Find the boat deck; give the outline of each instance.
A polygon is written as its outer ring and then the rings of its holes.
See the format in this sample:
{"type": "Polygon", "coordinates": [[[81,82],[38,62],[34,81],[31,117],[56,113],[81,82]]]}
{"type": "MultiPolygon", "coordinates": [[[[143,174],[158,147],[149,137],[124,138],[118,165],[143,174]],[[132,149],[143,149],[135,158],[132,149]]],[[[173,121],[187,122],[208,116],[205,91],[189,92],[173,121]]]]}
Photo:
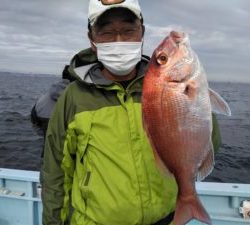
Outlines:
{"type": "MultiPolygon", "coordinates": [[[[39,172],[9,169],[0,168],[0,225],[42,225],[41,220],[42,207],[41,198],[41,187],[39,183],[39,172]]],[[[250,225],[250,184],[236,184],[224,183],[198,182],[196,186],[198,193],[203,204],[210,215],[214,225],[250,225]]],[[[196,221],[192,221],[187,224],[190,225],[197,225],[202,223],[196,221]]]]}

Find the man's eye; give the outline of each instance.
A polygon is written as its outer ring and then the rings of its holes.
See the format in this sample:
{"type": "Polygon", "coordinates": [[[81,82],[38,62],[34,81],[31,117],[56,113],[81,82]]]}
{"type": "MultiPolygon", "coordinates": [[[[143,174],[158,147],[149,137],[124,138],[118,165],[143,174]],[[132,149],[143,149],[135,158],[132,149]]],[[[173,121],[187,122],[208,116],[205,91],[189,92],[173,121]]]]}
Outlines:
{"type": "Polygon", "coordinates": [[[123,33],[127,35],[131,35],[135,33],[136,31],[132,29],[127,29],[129,30],[124,30],[123,33]]]}
{"type": "Polygon", "coordinates": [[[110,36],[114,35],[114,32],[110,31],[104,31],[106,32],[101,32],[100,35],[103,36],[110,36]]]}

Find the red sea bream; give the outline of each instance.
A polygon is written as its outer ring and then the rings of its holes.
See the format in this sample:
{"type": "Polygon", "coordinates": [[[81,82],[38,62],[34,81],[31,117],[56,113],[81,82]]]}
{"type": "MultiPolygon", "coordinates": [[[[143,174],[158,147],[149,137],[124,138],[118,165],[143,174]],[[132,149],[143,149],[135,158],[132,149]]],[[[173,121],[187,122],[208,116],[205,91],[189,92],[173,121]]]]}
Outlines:
{"type": "Polygon", "coordinates": [[[204,71],[197,56],[191,48],[188,35],[180,32],[176,32],[172,31],[155,50],[150,61],[148,69],[146,73],[143,86],[142,107],[144,127],[154,150],[156,158],[160,159],[167,168],[175,177],[178,187],[178,191],[177,202],[174,219],[174,225],[184,225],[193,218],[208,224],[212,224],[210,218],[197,196],[195,188],[195,181],[204,179],[212,170],[214,165],[214,158],[213,145],[211,140],[212,128],[212,109],[216,112],[228,115],[232,114],[226,102],[215,92],[209,89],[207,79],[204,71]]]}

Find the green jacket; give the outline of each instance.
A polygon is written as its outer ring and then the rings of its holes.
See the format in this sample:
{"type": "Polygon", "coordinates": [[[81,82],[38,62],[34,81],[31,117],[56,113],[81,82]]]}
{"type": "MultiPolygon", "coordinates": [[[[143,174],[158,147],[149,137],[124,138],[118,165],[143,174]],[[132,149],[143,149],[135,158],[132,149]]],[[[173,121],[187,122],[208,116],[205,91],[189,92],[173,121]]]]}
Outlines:
{"type": "MultiPolygon", "coordinates": [[[[142,82],[147,60],[143,59],[139,65],[136,79],[125,89],[119,84],[106,80],[101,76],[99,63],[76,67],[73,59],[70,71],[78,80],[71,83],[60,97],[54,109],[53,115],[50,120],[45,143],[45,152],[42,173],[43,225],[56,225],[67,224],[70,219],[70,225],[128,225],[153,224],[167,215],[175,209],[177,190],[177,185],[173,176],[162,174],[155,162],[152,150],[142,126],[141,107],[142,82]]],[[[217,129],[216,142],[217,146],[220,141],[219,132],[217,129]]]]}

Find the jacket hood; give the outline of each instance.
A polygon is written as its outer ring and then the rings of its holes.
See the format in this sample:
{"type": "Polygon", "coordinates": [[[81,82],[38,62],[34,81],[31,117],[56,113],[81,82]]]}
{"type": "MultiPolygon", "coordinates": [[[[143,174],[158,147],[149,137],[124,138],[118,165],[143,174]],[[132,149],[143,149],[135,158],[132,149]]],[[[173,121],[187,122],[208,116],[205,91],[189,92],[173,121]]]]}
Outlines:
{"type": "MultiPolygon", "coordinates": [[[[88,72],[91,67],[98,63],[97,57],[95,53],[93,52],[91,48],[88,48],[79,52],[71,59],[70,64],[68,68],[68,71],[73,78],[79,81],[85,81],[84,77],[88,72]]],[[[89,81],[87,78],[86,82],[89,83],[93,83],[89,81]]]]}

